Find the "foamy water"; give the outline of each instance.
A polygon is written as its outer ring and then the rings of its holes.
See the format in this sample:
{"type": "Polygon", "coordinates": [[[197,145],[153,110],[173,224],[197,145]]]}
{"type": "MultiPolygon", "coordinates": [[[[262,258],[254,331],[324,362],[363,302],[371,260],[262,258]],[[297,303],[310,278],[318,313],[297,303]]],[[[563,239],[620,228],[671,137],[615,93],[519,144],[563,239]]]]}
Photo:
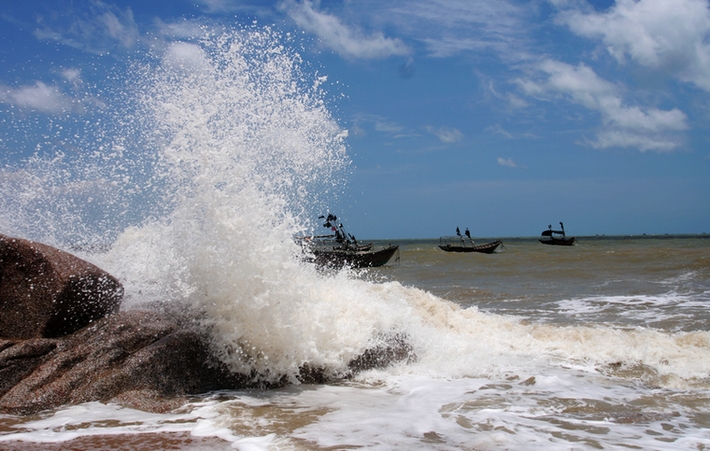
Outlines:
{"type": "Polygon", "coordinates": [[[256,370],[262,379],[289,377],[297,385],[268,392],[231,392],[201,396],[177,412],[160,415],[96,403],[68,407],[25,420],[7,416],[0,443],[20,440],[36,442],[64,441],[86,435],[179,432],[222,438],[227,446],[242,450],[367,448],[372,449],[702,449],[709,446],[710,334],[702,328],[684,332],[642,326],[644,311],[633,309],[633,326],[618,327],[629,304],[643,303],[649,320],[661,321],[667,306],[681,309],[707,305],[707,294],[672,296],[681,276],[661,281],[672,289],[653,293],[558,297],[552,300],[557,316],[585,315],[584,324],[536,321],[534,315],[523,317],[478,309],[475,296],[456,304],[425,289],[401,283],[395,275],[377,283],[357,272],[324,273],[301,261],[293,236],[317,225],[311,222],[341,192],[347,167],[346,132],[337,124],[324,100],[323,76],[307,70],[290,39],[263,27],[207,35],[203,40],[173,43],[135,65],[125,92],[126,103],[117,110],[122,118],[112,129],[94,133],[105,137],[85,159],[36,160],[3,175],[3,212],[19,212],[1,224],[6,234],[41,239],[60,246],[96,244],[108,246],[102,253],[75,251],[120,278],[126,291],[123,308],[141,308],[158,303],[191,312],[211,334],[214,352],[236,371],[256,370]],[[406,338],[413,348],[413,360],[360,374],[337,385],[297,386],[298,368],[306,363],[324,367],[334,378],[346,372],[348,362],[392,333],[406,338]],[[105,199],[110,215],[93,207],[97,201],[79,202],[89,196],[105,199]]]}

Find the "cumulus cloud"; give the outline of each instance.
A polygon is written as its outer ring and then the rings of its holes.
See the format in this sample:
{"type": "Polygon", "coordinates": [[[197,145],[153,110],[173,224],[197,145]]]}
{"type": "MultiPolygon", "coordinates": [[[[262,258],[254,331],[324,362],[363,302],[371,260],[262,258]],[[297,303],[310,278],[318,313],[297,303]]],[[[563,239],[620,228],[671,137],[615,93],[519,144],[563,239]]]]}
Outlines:
{"type": "Polygon", "coordinates": [[[62,93],[57,87],[48,85],[38,80],[34,85],[28,85],[15,88],[0,85],[0,102],[16,106],[22,109],[24,109],[53,114],[73,112],[81,112],[83,109],[80,103],[75,102],[72,98],[62,93]]]}
{"type": "Polygon", "coordinates": [[[617,0],[614,6],[605,12],[588,12],[579,10],[565,11],[560,14],[558,20],[566,25],[575,33],[581,36],[598,39],[602,41],[607,51],[620,63],[625,63],[630,60],[648,68],[670,74],[686,82],[692,83],[706,91],[710,91],[710,8],[707,0],[617,0]]]}
{"type": "Polygon", "coordinates": [[[536,67],[542,75],[542,80],[522,79],[518,80],[518,84],[527,94],[537,97],[560,96],[600,113],[605,129],[600,132],[597,141],[591,143],[594,147],[603,148],[618,146],[623,147],[635,147],[641,150],[669,151],[678,147],[681,143],[673,133],[688,129],[687,116],[681,111],[675,108],[671,110],[662,110],[652,107],[627,106],[623,103],[621,88],[601,78],[590,68],[583,64],[575,66],[553,60],[545,60],[536,67]]]}
{"type": "Polygon", "coordinates": [[[301,28],[319,37],[323,45],[348,58],[367,59],[383,58],[395,55],[409,55],[410,49],[399,39],[388,38],[381,32],[374,32],[368,35],[364,32],[354,27],[350,27],[343,23],[335,16],[316,10],[310,1],[306,0],[301,3],[290,1],[283,4],[288,13],[301,28]]]}
{"type": "Polygon", "coordinates": [[[437,128],[431,126],[427,126],[426,128],[428,132],[436,136],[441,142],[449,144],[453,143],[458,142],[464,137],[463,133],[459,130],[454,128],[442,127],[437,128]]]}

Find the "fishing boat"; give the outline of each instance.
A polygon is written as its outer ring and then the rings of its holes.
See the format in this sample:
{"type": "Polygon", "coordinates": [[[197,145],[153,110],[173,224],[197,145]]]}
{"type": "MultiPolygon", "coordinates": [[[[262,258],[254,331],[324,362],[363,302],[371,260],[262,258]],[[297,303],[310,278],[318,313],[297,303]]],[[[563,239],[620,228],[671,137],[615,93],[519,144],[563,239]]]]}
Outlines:
{"type": "Polygon", "coordinates": [[[379,267],[388,263],[399,249],[399,245],[389,245],[381,249],[364,251],[348,250],[340,250],[336,249],[330,250],[312,250],[313,257],[312,260],[316,265],[323,267],[336,268],[348,267],[355,268],[379,267]]]}
{"type": "Polygon", "coordinates": [[[456,237],[441,237],[439,247],[441,249],[448,252],[476,252],[488,254],[494,253],[498,247],[502,244],[502,240],[498,240],[483,244],[476,245],[476,244],[458,241],[454,241],[456,237]]]}
{"type": "Polygon", "coordinates": [[[326,216],[320,216],[319,219],[327,219],[323,226],[331,230],[334,234],[303,237],[298,239],[303,248],[306,260],[312,262],[321,267],[336,268],[348,267],[355,268],[377,267],[385,265],[398,252],[399,246],[391,244],[380,249],[374,249],[374,243],[360,243],[353,235],[346,232],[342,223],[338,223],[335,215],[330,214],[326,216]]]}
{"type": "Polygon", "coordinates": [[[553,245],[557,245],[570,246],[575,245],[576,241],[576,237],[567,237],[564,230],[564,226],[562,222],[560,222],[561,230],[553,230],[551,225],[548,225],[548,229],[542,232],[541,236],[546,237],[543,239],[538,240],[544,244],[553,245]]]}
{"type": "Polygon", "coordinates": [[[447,252],[475,252],[489,254],[494,253],[498,247],[502,244],[502,240],[498,240],[483,244],[475,244],[468,229],[465,230],[464,235],[462,235],[458,227],[456,228],[457,236],[442,236],[439,240],[439,248],[447,252]]]}

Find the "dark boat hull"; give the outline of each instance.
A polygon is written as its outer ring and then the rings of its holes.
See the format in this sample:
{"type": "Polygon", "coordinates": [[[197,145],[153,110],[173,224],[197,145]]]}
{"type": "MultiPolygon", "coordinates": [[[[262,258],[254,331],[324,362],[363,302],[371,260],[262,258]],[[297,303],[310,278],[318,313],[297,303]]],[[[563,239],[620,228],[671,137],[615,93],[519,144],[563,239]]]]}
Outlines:
{"type": "Polygon", "coordinates": [[[498,240],[496,241],[484,244],[471,246],[461,246],[448,244],[446,245],[439,245],[440,249],[441,249],[447,252],[461,252],[463,253],[474,252],[490,254],[494,252],[502,244],[502,240],[498,240]]]}
{"type": "Polygon", "coordinates": [[[316,265],[333,268],[349,267],[356,268],[377,267],[385,265],[394,255],[398,251],[399,245],[392,245],[380,250],[370,251],[361,251],[355,252],[351,251],[329,250],[313,250],[313,259],[316,265]]]}
{"type": "Polygon", "coordinates": [[[572,237],[570,238],[561,239],[557,238],[541,239],[539,241],[544,244],[551,245],[572,246],[575,245],[576,241],[576,237],[572,237]]]}

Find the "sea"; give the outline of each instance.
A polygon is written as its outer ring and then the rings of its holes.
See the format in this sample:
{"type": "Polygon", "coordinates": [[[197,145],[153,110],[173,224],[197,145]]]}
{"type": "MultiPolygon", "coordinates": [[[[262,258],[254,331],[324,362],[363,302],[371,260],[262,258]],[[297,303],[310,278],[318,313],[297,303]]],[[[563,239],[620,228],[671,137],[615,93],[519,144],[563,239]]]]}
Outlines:
{"type": "Polygon", "coordinates": [[[28,416],[0,415],[0,450],[71,450],[142,449],[271,451],[400,450],[707,450],[710,444],[710,235],[581,236],[574,247],[542,245],[536,237],[474,237],[478,244],[500,238],[504,244],[493,254],[443,252],[437,238],[376,240],[375,245],[400,244],[399,251],[385,267],[324,272],[305,261],[293,237],[317,228],[317,215],[328,211],[329,203],[347,190],[346,175],[352,169],[347,150],[347,133],[333,115],[326,77],[303,60],[293,37],[258,25],[208,31],[203,38],[171,42],[140,59],[111,88],[119,94],[112,121],[78,121],[57,131],[85,152],[61,152],[62,139],[19,163],[4,165],[0,187],[0,233],[37,240],[71,251],[117,276],[126,290],[121,309],[169,307],[194,316],[196,325],[209,335],[214,354],[235,371],[253,371],[264,381],[287,379],[285,387],[267,390],[230,390],[192,395],[185,405],[169,413],[150,413],[102,402],[66,406],[28,416]],[[411,358],[376,369],[348,375],[348,362],[394,335],[411,345],[411,358]],[[302,384],[297,371],[305,364],[324,368],[333,381],[326,384],[302,384]]]}

